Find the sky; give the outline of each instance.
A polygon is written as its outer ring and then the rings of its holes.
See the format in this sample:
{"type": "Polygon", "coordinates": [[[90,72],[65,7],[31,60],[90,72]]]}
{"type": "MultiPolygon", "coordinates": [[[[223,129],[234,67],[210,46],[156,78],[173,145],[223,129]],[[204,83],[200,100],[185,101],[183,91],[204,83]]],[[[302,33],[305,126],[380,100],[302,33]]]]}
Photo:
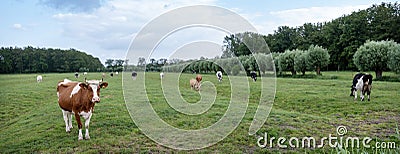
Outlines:
{"type": "MultiPolygon", "coordinates": [[[[328,21],[361,9],[365,9],[374,4],[379,4],[383,2],[397,2],[388,0],[383,1],[369,0],[309,0],[305,1],[293,0],[282,0],[278,1],[266,0],[195,0],[189,1],[181,0],[73,0],[13,0],[9,1],[1,1],[0,8],[2,12],[0,16],[0,47],[21,47],[30,46],[44,48],[53,48],[68,49],[73,48],[99,58],[104,65],[105,59],[130,59],[130,63],[135,64],[139,55],[148,59],[153,58],[157,59],[162,58],[198,59],[202,56],[208,58],[222,55],[221,47],[225,36],[231,32],[210,26],[200,26],[184,27],[164,35],[162,40],[147,41],[143,39],[137,42],[140,38],[144,38],[146,34],[142,33],[152,22],[177,9],[189,6],[199,5],[214,6],[231,12],[238,15],[250,23],[259,34],[272,34],[280,26],[286,25],[291,27],[300,26],[305,23],[314,23],[328,21]],[[153,51],[133,51],[132,49],[141,46],[153,47],[153,51]]],[[[155,33],[163,30],[170,25],[176,24],[181,21],[197,20],[198,16],[193,16],[185,13],[187,18],[180,18],[179,14],[157,23],[155,33]]],[[[204,10],[204,15],[209,14],[216,16],[217,13],[204,10]]],[[[211,21],[213,16],[208,16],[211,21]]]]}

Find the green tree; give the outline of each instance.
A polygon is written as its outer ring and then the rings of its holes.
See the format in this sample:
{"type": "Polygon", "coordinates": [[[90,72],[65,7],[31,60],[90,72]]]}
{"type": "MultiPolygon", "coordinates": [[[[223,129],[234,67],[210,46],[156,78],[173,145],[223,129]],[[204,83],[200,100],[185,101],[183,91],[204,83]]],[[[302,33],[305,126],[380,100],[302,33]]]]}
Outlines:
{"type": "Polygon", "coordinates": [[[400,44],[397,43],[393,41],[390,41],[391,47],[388,52],[389,62],[388,60],[388,65],[391,70],[397,73],[400,73],[400,44]]]}
{"type": "Polygon", "coordinates": [[[287,50],[284,53],[280,54],[279,61],[279,66],[282,70],[283,71],[290,71],[292,75],[296,75],[296,71],[294,65],[294,59],[296,55],[298,52],[294,50],[295,51],[287,50]]]}
{"type": "Polygon", "coordinates": [[[137,66],[143,66],[141,67],[145,66],[146,62],[145,58],[143,57],[139,57],[138,61],[137,66]]]}
{"type": "Polygon", "coordinates": [[[364,45],[360,46],[357,51],[354,55],[353,59],[354,63],[360,71],[375,71],[376,78],[381,79],[382,77],[382,72],[388,69],[388,65],[387,63],[389,59],[388,57],[388,53],[392,53],[392,50],[396,50],[397,43],[396,43],[392,41],[367,41],[364,45]]]}
{"type": "Polygon", "coordinates": [[[308,50],[307,53],[306,58],[307,56],[307,62],[309,67],[315,69],[317,75],[321,75],[320,70],[321,72],[321,68],[327,66],[329,63],[330,56],[327,50],[319,46],[317,46],[311,45],[308,50]]]}
{"type": "Polygon", "coordinates": [[[106,63],[106,68],[113,71],[114,67],[114,59],[106,59],[105,65],[106,63]]]}
{"type": "Polygon", "coordinates": [[[279,60],[280,56],[282,53],[272,53],[272,56],[276,71],[280,76],[282,74],[282,70],[279,64],[279,60]]]}
{"type": "Polygon", "coordinates": [[[295,71],[300,72],[303,74],[301,75],[305,75],[305,73],[308,69],[309,68],[307,62],[308,56],[307,58],[308,54],[306,51],[301,50],[297,50],[298,54],[295,55],[294,60],[294,67],[295,71]]]}

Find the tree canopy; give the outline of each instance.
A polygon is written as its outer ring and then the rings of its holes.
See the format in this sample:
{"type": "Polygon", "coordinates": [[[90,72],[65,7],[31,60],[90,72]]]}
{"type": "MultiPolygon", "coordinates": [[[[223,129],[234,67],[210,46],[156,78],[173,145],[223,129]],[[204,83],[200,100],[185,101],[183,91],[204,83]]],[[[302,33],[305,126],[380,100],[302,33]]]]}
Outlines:
{"type": "Polygon", "coordinates": [[[0,63],[0,73],[32,73],[65,72],[88,71],[100,71],[104,70],[104,66],[99,59],[85,53],[72,49],[65,50],[49,48],[36,48],[29,46],[24,48],[14,47],[0,47],[0,54],[1,58],[0,63]]]}
{"type": "Polygon", "coordinates": [[[363,45],[358,48],[357,51],[354,55],[353,60],[358,69],[362,71],[375,71],[376,75],[376,78],[382,78],[382,72],[387,70],[389,69],[389,65],[387,64],[391,64],[390,65],[394,71],[398,71],[398,63],[400,62],[398,57],[388,58],[390,57],[398,55],[398,53],[400,49],[399,44],[393,41],[368,41],[363,45]]]}

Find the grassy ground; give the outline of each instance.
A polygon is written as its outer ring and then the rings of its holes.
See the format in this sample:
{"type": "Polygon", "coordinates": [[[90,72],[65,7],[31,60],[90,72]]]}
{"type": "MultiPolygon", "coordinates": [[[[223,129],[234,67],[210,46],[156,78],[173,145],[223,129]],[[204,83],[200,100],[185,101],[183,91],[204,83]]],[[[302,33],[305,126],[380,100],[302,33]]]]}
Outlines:
{"type": "MultiPolygon", "coordinates": [[[[275,102],[269,117],[261,129],[253,136],[248,135],[248,130],[258,104],[259,94],[259,82],[250,82],[250,102],[244,118],[236,130],[223,140],[215,145],[204,149],[193,151],[178,151],[161,146],[146,137],[137,127],[130,117],[123,98],[121,76],[109,77],[105,79],[109,83],[109,87],[101,90],[101,102],[95,106],[95,111],[91,121],[90,130],[91,140],[77,141],[78,130],[74,119],[72,133],[66,133],[61,111],[57,104],[56,87],[58,81],[67,78],[75,80],[72,73],[68,74],[43,74],[43,83],[36,83],[36,74],[0,75],[0,153],[16,152],[21,153],[59,153],[82,152],[93,153],[112,152],[116,153],[149,152],[177,152],[226,153],[261,153],[287,152],[302,153],[306,152],[321,153],[335,153],[339,150],[327,147],[311,149],[307,148],[279,148],[275,146],[271,148],[261,148],[257,146],[257,139],[266,132],[271,137],[298,137],[298,138],[311,136],[319,139],[330,134],[336,135],[337,126],[346,126],[348,132],[345,136],[360,137],[369,136],[374,140],[370,143],[381,142],[395,142],[399,148],[400,140],[398,131],[400,119],[400,83],[377,81],[373,83],[373,88],[370,102],[353,101],[353,98],[349,97],[353,72],[323,72],[323,76],[316,79],[290,78],[278,78],[275,102]]],[[[208,112],[198,116],[189,116],[177,113],[165,103],[160,85],[158,73],[147,73],[146,80],[146,88],[148,96],[158,115],[171,125],[185,129],[195,129],[207,127],[216,122],[224,113],[229,105],[230,93],[230,86],[226,79],[222,83],[218,83],[214,75],[204,75],[202,80],[215,83],[217,94],[216,102],[208,112]]],[[[183,98],[191,104],[200,100],[200,95],[196,92],[191,90],[186,81],[195,76],[191,74],[183,74],[179,86],[183,98]]],[[[354,152],[371,152],[400,153],[399,149],[349,149],[345,151],[354,152]]],[[[88,73],[88,79],[101,78],[101,73],[88,73]]]]}

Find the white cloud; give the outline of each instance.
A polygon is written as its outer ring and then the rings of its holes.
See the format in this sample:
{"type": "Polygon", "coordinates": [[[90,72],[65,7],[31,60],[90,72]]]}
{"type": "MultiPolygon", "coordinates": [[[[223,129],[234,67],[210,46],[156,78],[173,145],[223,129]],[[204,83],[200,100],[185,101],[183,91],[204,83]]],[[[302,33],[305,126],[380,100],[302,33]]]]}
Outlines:
{"type": "Polygon", "coordinates": [[[280,26],[284,26],[284,25],[292,27],[300,26],[305,23],[309,23],[328,22],[332,20],[342,16],[346,14],[350,14],[355,11],[368,8],[371,5],[358,5],[354,6],[350,6],[332,7],[326,6],[328,7],[314,7],[294,9],[268,12],[267,16],[263,22],[254,22],[259,31],[266,33],[271,33],[275,30],[280,26]]]}
{"type": "Polygon", "coordinates": [[[15,23],[15,25],[14,23],[12,27],[15,29],[20,30],[25,30],[25,29],[21,24],[17,23],[15,23]]]}
{"type": "Polygon", "coordinates": [[[294,25],[298,25],[303,23],[308,22],[314,23],[319,22],[329,21],[345,14],[349,14],[355,11],[357,11],[361,9],[364,9],[369,7],[369,5],[359,5],[357,6],[333,7],[314,7],[297,9],[287,10],[282,11],[270,12],[271,15],[276,16],[289,23],[294,25]]]}
{"type": "Polygon", "coordinates": [[[152,19],[163,13],[176,8],[196,4],[213,4],[215,0],[201,0],[189,1],[181,0],[169,1],[157,0],[149,1],[141,0],[137,1],[125,0],[112,0],[106,2],[100,7],[90,12],[66,13],[61,13],[53,15],[53,18],[58,20],[62,26],[62,35],[71,38],[76,38],[86,43],[88,47],[79,47],[89,51],[90,45],[99,47],[102,51],[94,51],[93,55],[102,55],[101,59],[103,60],[109,56],[120,55],[120,58],[124,58],[126,50],[127,50],[133,35],[134,35],[148,22],[152,19]]]}

